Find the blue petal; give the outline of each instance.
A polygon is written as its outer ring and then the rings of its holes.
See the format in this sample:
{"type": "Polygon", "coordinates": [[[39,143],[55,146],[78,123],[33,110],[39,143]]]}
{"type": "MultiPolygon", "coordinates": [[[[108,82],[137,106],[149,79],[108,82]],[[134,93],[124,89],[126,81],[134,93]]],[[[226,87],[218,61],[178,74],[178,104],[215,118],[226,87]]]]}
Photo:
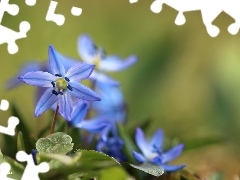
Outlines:
{"type": "Polygon", "coordinates": [[[161,165],[162,168],[166,171],[170,172],[177,171],[185,167],[187,165],[181,164],[183,165],[168,165],[164,164],[166,165],[161,165]]]}
{"type": "Polygon", "coordinates": [[[30,62],[26,64],[25,64],[18,73],[18,74],[9,80],[7,82],[7,89],[11,89],[16,87],[17,86],[22,84],[22,80],[21,82],[18,78],[19,76],[23,76],[25,74],[29,72],[36,71],[40,71],[41,69],[41,63],[39,62],[30,62]]]}
{"type": "Polygon", "coordinates": [[[35,109],[35,117],[40,115],[53,105],[58,99],[59,97],[53,94],[52,91],[53,89],[52,88],[48,88],[41,97],[38,102],[35,109]]]}
{"type": "Polygon", "coordinates": [[[109,134],[111,130],[111,126],[106,127],[102,132],[101,132],[99,140],[100,139],[103,141],[107,141],[108,137],[108,133],[109,134]]]}
{"type": "Polygon", "coordinates": [[[34,86],[47,87],[53,87],[51,83],[53,81],[55,81],[59,78],[47,72],[39,71],[35,71],[37,72],[30,72],[18,78],[21,80],[26,83],[34,86]]]}
{"type": "Polygon", "coordinates": [[[184,145],[182,144],[180,144],[167,151],[163,153],[162,154],[162,160],[164,164],[175,159],[176,158],[181,154],[184,147],[184,145]]]}
{"type": "Polygon", "coordinates": [[[93,71],[91,75],[90,74],[89,79],[93,80],[99,83],[101,83],[107,85],[115,86],[119,86],[120,84],[119,82],[111,78],[105,74],[94,71],[93,71]]]}
{"type": "Polygon", "coordinates": [[[140,128],[136,128],[135,139],[137,145],[144,155],[145,157],[149,157],[153,154],[152,153],[149,148],[150,148],[150,147],[146,140],[145,136],[143,132],[140,128]]]}
{"type": "Polygon", "coordinates": [[[69,81],[80,81],[87,78],[88,77],[89,77],[93,70],[95,66],[93,65],[92,65],[85,63],[79,63],[78,65],[71,67],[68,71],[65,76],[69,79],[71,80],[69,81]]]}
{"type": "Polygon", "coordinates": [[[81,99],[90,101],[99,100],[100,100],[100,98],[94,91],[87,87],[83,85],[78,82],[69,82],[70,87],[71,86],[73,90],[68,92],[70,93],[70,94],[75,97],[81,99]]]}
{"type": "Polygon", "coordinates": [[[98,93],[101,97],[101,101],[99,102],[93,103],[93,107],[100,113],[105,113],[117,108],[123,104],[124,104],[124,101],[122,93],[118,87],[112,86],[108,86],[104,84],[96,83],[95,88],[96,93],[98,93]]]}
{"type": "Polygon", "coordinates": [[[113,55],[109,56],[105,56],[107,57],[105,58],[100,62],[99,69],[105,71],[118,71],[126,69],[131,66],[135,63],[136,63],[137,59],[137,56],[129,56],[126,60],[122,60],[119,56],[113,55]]]}
{"type": "Polygon", "coordinates": [[[133,155],[136,160],[141,163],[146,162],[146,158],[141,154],[135,151],[133,151],[133,155]]]}
{"type": "Polygon", "coordinates": [[[153,150],[161,152],[162,151],[163,141],[163,132],[162,130],[158,130],[152,137],[150,142],[150,146],[154,149],[153,150]]]}
{"type": "Polygon", "coordinates": [[[79,104],[76,106],[75,107],[71,115],[71,121],[69,123],[73,126],[81,122],[85,117],[87,113],[88,108],[88,104],[84,102],[84,103],[79,104]]]}
{"type": "Polygon", "coordinates": [[[59,55],[61,59],[65,69],[65,71],[67,71],[72,67],[78,64],[79,62],[79,60],[74,58],[69,57],[59,53],[59,55]]]}
{"type": "Polygon", "coordinates": [[[65,76],[65,69],[60,56],[56,50],[55,50],[53,46],[50,45],[49,48],[48,52],[49,58],[49,64],[53,75],[59,74],[57,75],[65,76]]]}
{"type": "Polygon", "coordinates": [[[154,158],[150,160],[153,164],[160,165],[162,165],[162,160],[160,156],[158,156],[154,157],[154,158]]]}
{"type": "Polygon", "coordinates": [[[89,35],[84,34],[80,36],[79,36],[77,44],[78,46],[78,52],[81,57],[82,57],[83,61],[87,62],[88,63],[93,64],[94,58],[98,51],[96,46],[93,41],[89,35]]]}
{"type": "Polygon", "coordinates": [[[41,87],[37,87],[36,90],[35,97],[35,99],[36,105],[38,101],[44,93],[48,88],[41,87]]]}
{"type": "Polygon", "coordinates": [[[71,95],[67,92],[66,92],[62,95],[58,95],[60,96],[58,101],[59,103],[59,112],[66,120],[70,121],[71,119],[71,115],[73,107],[72,98],[71,100],[71,95]]]}
{"type": "Polygon", "coordinates": [[[86,120],[82,121],[79,123],[74,125],[74,127],[80,128],[90,132],[93,133],[98,133],[102,131],[104,129],[109,125],[106,121],[102,121],[102,119],[95,118],[97,119],[86,120]]]}

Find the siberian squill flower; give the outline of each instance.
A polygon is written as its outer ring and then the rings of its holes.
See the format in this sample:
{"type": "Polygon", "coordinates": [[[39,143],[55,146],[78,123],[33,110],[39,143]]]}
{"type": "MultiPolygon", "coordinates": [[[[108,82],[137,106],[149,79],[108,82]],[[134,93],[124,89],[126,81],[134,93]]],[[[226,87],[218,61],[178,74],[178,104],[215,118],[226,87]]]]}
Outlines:
{"type": "Polygon", "coordinates": [[[137,57],[134,55],[128,57],[124,60],[122,60],[119,56],[115,55],[106,55],[106,54],[103,48],[98,48],[93,41],[89,35],[84,34],[78,37],[78,52],[84,62],[88,62],[87,63],[96,65],[95,69],[89,78],[96,81],[109,84],[115,85],[119,85],[119,83],[108,76],[103,72],[111,72],[124,70],[132,65],[137,61],[137,57]]]}
{"type": "Polygon", "coordinates": [[[39,100],[36,106],[34,115],[39,116],[49,108],[56,102],[58,103],[59,107],[59,111],[62,116],[68,120],[70,120],[73,107],[71,96],[81,99],[88,100],[100,100],[100,98],[94,91],[78,82],[87,78],[92,72],[95,66],[84,63],[80,63],[77,65],[72,67],[66,72],[60,56],[58,52],[52,47],[54,46],[49,46],[48,52],[49,60],[49,64],[51,73],[41,71],[31,72],[19,77],[22,81],[28,84],[42,87],[46,87],[47,89],[43,94],[39,100]]]}
{"type": "Polygon", "coordinates": [[[126,119],[126,107],[124,99],[123,94],[120,88],[118,87],[107,84],[100,83],[96,82],[95,87],[95,92],[100,95],[101,99],[101,101],[97,102],[92,102],[92,107],[97,116],[103,118],[107,119],[109,122],[109,126],[106,128],[104,130],[101,134],[101,138],[106,139],[110,131],[113,136],[118,136],[117,128],[116,124],[117,122],[124,123],[126,119]]]}
{"type": "Polygon", "coordinates": [[[92,103],[92,107],[96,112],[98,115],[107,117],[109,120],[113,121],[117,121],[123,123],[125,122],[126,116],[126,104],[124,99],[123,94],[120,88],[106,84],[96,83],[95,86],[95,92],[101,96],[101,101],[92,103]]]}
{"type": "Polygon", "coordinates": [[[68,122],[68,123],[71,127],[83,129],[91,133],[98,133],[100,132],[109,125],[108,121],[105,118],[97,117],[86,120],[85,119],[86,115],[88,111],[89,107],[88,103],[84,101],[78,100],[75,104],[73,108],[73,111],[71,115],[71,120],[66,121],[68,122]]]}
{"type": "Polygon", "coordinates": [[[135,140],[138,147],[141,150],[142,154],[135,151],[133,151],[133,154],[136,160],[141,163],[146,163],[146,162],[154,164],[162,167],[165,171],[170,171],[168,172],[180,170],[186,166],[184,165],[172,165],[168,164],[168,162],[173,160],[179,156],[182,152],[184,145],[182,144],[177,145],[171,149],[165,152],[164,153],[162,149],[163,143],[163,132],[162,130],[158,130],[153,136],[149,143],[146,139],[143,131],[139,128],[137,128],[136,131],[135,136],[135,140]]]}
{"type": "Polygon", "coordinates": [[[101,138],[99,140],[96,147],[96,150],[104,153],[114,158],[118,161],[121,162],[126,160],[126,156],[124,155],[123,150],[124,143],[122,139],[118,137],[109,137],[105,140],[101,138]]]}

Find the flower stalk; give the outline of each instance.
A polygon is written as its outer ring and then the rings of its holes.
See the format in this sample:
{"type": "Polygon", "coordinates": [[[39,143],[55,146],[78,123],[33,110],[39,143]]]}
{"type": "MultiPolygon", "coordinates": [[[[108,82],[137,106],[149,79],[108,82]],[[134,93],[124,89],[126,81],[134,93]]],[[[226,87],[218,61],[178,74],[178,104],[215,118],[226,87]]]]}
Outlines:
{"type": "Polygon", "coordinates": [[[56,122],[57,116],[59,109],[58,103],[53,117],[51,128],[50,134],[53,134],[54,132],[54,130],[56,122]]]}

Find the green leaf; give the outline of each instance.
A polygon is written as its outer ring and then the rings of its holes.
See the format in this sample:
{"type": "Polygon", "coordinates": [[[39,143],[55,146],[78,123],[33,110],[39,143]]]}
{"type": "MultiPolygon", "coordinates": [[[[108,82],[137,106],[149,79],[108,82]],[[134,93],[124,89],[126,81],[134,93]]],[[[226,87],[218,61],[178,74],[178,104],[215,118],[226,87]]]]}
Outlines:
{"type": "Polygon", "coordinates": [[[26,148],[25,148],[23,136],[21,131],[19,131],[17,139],[17,150],[19,151],[23,150],[21,151],[26,151],[26,148]]]}
{"type": "Polygon", "coordinates": [[[73,164],[75,159],[70,157],[70,156],[65,155],[61,154],[40,154],[38,155],[39,161],[39,162],[50,161],[52,160],[56,160],[60,162],[65,165],[69,165],[73,164]]]}
{"type": "Polygon", "coordinates": [[[116,165],[120,165],[120,163],[112,157],[109,156],[101,152],[96,151],[92,150],[80,150],[76,152],[81,152],[81,156],[80,160],[86,162],[91,161],[98,162],[102,162],[107,161],[111,162],[116,165]]]}
{"type": "Polygon", "coordinates": [[[36,143],[36,148],[40,154],[66,154],[72,150],[73,148],[72,138],[68,135],[64,133],[60,132],[59,132],[52,134],[44,138],[39,139],[36,143]]]}
{"type": "MultiPolygon", "coordinates": [[[[95,151],[91,150],[79,150],[75,152],[73,156],[70,156],[58,154],[38,154],[38,157],[41,159],[40,162],[45,161],[50,161],[50,170],[46,173],[42,174],[42,177],[46,177],[49,179],[66,179],[71,175],[75,174],[76,173],[80,174],[85,177],[83,178],[92,177],[97,177],[100,171],[98,170],[101,170],[105,168],[112,167],[116,165],[121,165],[116,160],[109,156],[100,152],[95,151]]],[[[71,178],[75,178],[75,176],[71,176],[71,178]]]]}
{"type": "Polygon", "coordinates": [[[164,173],[164,169],[161,167],[153,164],[147,163],[142,163],[144,164],[136,165],[130,164],[133,168],[143,171],[154,176],[158,176],[157,177],[162,175],[164,173]]]}

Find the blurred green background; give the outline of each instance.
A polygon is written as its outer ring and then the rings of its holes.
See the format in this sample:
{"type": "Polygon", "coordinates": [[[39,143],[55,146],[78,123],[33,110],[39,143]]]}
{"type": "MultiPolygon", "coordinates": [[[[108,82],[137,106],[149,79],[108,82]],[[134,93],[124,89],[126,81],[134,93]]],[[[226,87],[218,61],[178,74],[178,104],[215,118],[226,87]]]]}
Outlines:
{"type": "MultiPolygon", "coordinates": [[[[29,120],[29,126],[33,133],[52,119],[46,113],[37,119],[33,117],[35,100],[34,95],[35,87],[24,85],[10,91],[6,91],[5,86],[6,81],[15,75],[23,64],[31,60],[46,61],[48,45],[52,44],[60,52],[71,57],[80,58],[77,52],[77,37],[82,33],[88,33],[98,45],[105,47],[108,54],[117,54],[124,58],[132,54],[138,55],[139,61],[132,67],[124,71],[109,74],[120,82],[129,108],[129,124],[134,124],[151,116],[151,126],[147,134],[152,135],[157,128],[163,128],[167,139],[176,142],[185,143],[186,147],[182,156],[176,160],[176,164],[186,162],[188,170],[204,175],[212,171],[226,171],[229,177],[239,173],[240,161],[239,153],[240,147],[240,109],[240,53],[239,49],[240,33],[234,36],[227,32],[227,27],[235,20],[223,13],[212,23],[220,28],[220,33],[215,39],[209,36],[202,21],[200,11],[184,13],[187,22],[182,26],[178,26],[173,23],[178,12],[164,4],[161,14],[154,14],[150,9],[151,1],[140,0],[137,4],[130,4],[128,0],[110,0],[92,1],[77,0],[59,1],[56,12],[65,15],[65,22],[63,26],[58,26],[53,22],[47,22],[45,19],[50,1],[42,1],[38,0],[36,5],[32,7],[27,6],[23,0],[19,1],[10,0],[10,3],[15,3],[19,5],[20,11],[18,16],[12,16],[5,13],[1,24],[17,31],[21,21],[26,20],[32,25],[27,38],[16,41],[19,47],[19,52],[13,55],[8,53],[6,44],[0,46],[1,61],[0,66],[0,99],[6,99],[15,104],[21,109],[21,113],[29,120]],[[75,17],[70,12],[72,5],[82,8],[83,12],[81,16],[75,17]]],[[[10,112],[0,111],[1,123],[6,125],[10,112]]]]}

